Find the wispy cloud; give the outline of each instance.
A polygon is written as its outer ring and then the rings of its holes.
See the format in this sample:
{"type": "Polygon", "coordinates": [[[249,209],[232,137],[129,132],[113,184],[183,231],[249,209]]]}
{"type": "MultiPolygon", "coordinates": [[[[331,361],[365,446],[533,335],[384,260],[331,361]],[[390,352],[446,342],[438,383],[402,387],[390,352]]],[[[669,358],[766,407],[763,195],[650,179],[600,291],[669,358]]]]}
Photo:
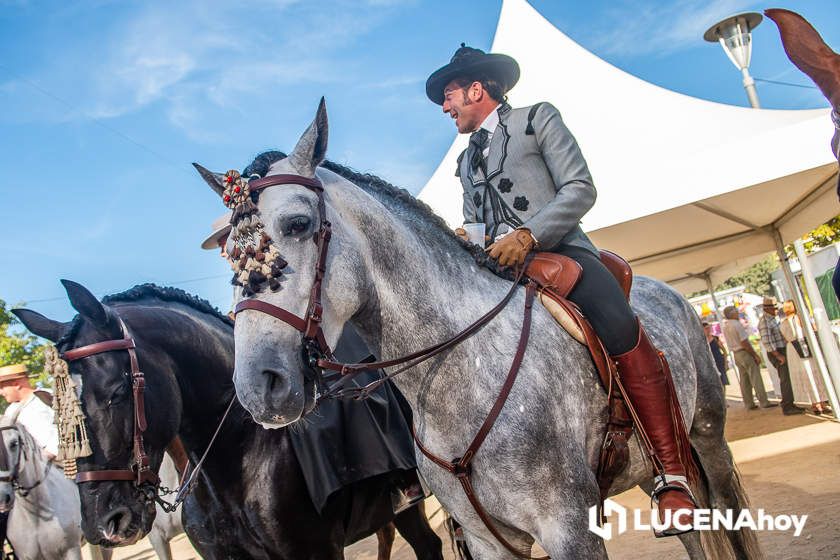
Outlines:
{"type": "Polygon", "coordinates": [[[14,96],[17,87],[33,83],[67,101],[72,111],[38,112],[37,118],[52,120],[73,120],[81,118],[109,119],[133,113],[159,103],[170,123],[195,139],[208,139],[207,131],[201,130],[200,106],[245,111],[249,109],[249,97],[286,86],[328,82],[342,72],[341,52],[388,17],[389,8],[403,4],[407,0],[369,0],[365,3],[337,0],[327,7],[297,0],[249,0],[234,9],[223,3],[192,1],[179,3],[163,2],[142,3],[122,12],[120,17],[112,19],[96,41],[78,41],[17,81],[2,83],[2,92],[14,96]]]}
{"type": "Polygon", "coordinates": [[[671,2],[635,1],[622,0],[606,10],[593,34],[592,43],[603,53],[618,55],[663,55],[672,53],[697,44],[707,28],[724,17],[747,9],[756,5],[755,0],[679,0],[671,2]]]}

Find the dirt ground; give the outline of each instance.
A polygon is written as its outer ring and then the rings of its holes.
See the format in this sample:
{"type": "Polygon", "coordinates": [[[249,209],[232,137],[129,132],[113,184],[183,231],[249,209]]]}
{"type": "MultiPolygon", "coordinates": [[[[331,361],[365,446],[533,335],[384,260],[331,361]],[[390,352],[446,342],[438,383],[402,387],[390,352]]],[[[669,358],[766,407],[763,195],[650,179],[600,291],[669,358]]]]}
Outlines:
{"type": "MultiPolygon", "coordinates": [[[[729,386],[726,434],[731,446],[754,512],[759,507],[771,514],[807,514],[808,518],[802,536],[794,537],[792,532],[759,532],[759,541],[767,558],[783,560],[815,559],[819,560],[840,559],[840,547],[837,543],[840,525],[840,424],[814,415],[785,416],[776,408],[745,411],[736,387],[729,386]]],[[[650,532],[629,531],[606,543],[610,558],[616,560],[638,560],[651,558],[672,559],[687,558],[677,539],[655,539],[650,532]]],[[[143,560],[156,558],[145,538],[134,546],[117,549],[114,560],[143,560]]],[[[425,504],[433,525],[444,540],[444,552],[447,560],[455,559],[442,524],[442,512],[433,497],[425,504]]],[[[346,559],[351,560],[376,560],[376,542],[373,536],[346,549],[346,559]]],[[[619,496],[615,500],[626,507],[648,508],[649,499],[636,488],[619,496]]],[[[172,542],[174,560],[199,559],[183,534],[172,542]]],[[[393,560],[410,560],[415,558],[410,548],[398,535],[392,556],[393,560]]]]}

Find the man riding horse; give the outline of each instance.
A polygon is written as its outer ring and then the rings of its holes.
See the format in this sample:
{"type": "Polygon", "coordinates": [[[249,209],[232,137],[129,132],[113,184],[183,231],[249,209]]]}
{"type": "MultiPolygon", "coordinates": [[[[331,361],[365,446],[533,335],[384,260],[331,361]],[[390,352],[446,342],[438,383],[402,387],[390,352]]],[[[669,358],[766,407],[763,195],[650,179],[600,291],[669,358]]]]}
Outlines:
{"type": "MultiPolygon", "coordinates": [[[[657,502],[661,520],[667,511],[687,510],[690,514],[697,506],[688,484],[696,472],[666,359],[652,344],[628,303],[619,283],[600,260],[599,252],[578,224],[595,202],[596,192],[588,167],[573,135],[565,126],[557,109],[545,102],[522,108],[511,108],[504,96],[518,81],[520,69],[514,58],[501,54],[489,54],[462,44],[448,64],[435,71],[426,82],[426,95],[454,120],[459,133],[471,133],[469,147],[459,156],[456,173],[463,187],[463,213],[465,223],[483,222],[492,242],[486,251],[503,266],[521,267],[529,253],[536,250],[562,254],[576,261],[582,268],[582,277],[567,297],[583,311],[615,362],[627,394],[639,420],[637,428],[645,431],[655,450],[653,499],[657,502]]],[[[680,534],[673,524],[658,536],[680,534]]],[[[465,231],[460,227],[455,232],[466,238],[465,231]]]]}

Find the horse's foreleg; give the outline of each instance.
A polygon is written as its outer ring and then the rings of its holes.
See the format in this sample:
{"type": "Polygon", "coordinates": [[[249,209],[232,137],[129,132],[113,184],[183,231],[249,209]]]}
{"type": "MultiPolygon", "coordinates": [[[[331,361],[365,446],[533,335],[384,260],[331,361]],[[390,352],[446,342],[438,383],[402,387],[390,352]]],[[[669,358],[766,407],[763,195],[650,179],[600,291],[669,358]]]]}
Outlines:
{"type": "Polygon", "coordinates": [[[418,560],[443,560],[442,542],[430,525],[425,512],[425,502],[421,502],[397,515],[394,519],[394,523],[402,536],[413,549],[418,560]]]}
{"type": "Polygon", "coordinates": [[[395,537],[396,529],[393,523],[390,522],[377,530],[376,533],[378,544],[378,551],[377,560],[390,560],[393,544],[395,537]]]}
{"type": "Polygon", "coordinates": [[[63,560],[82,560],[81,545],[69,548],[63,556],[63,560]]]}
{"type": "Polygon", "coordinates": [[[171,560],[172,557],[170,545],[162,531],[158,530],[158,528],[153,528],[153,529],[148,536],[154,550],[160,560],[171,560]]]}

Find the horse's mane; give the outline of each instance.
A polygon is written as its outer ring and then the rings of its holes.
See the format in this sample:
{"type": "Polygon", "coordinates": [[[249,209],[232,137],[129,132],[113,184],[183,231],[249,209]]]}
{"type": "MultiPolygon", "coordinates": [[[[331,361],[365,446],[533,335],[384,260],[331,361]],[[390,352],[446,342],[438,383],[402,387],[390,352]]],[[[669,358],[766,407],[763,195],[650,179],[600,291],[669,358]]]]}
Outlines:
{"type": "MultiPolygon", "coordinates": [[[[496,262],[490,259],[482,248],[463,240],[452,232],[444,220],[439,216],[426,204],[412,195],[406,190],[398,187],[373,174],[359,172],[348,167],[326,159],[320,166],[335,173],[353,183],[380,200],[389,200],[406,210],[421,223],[444,237],[455,241],[472,256],[478,265],[487,268],[498,275],[511,279],[510,273],[505,270],[500,270],[496,262]]],[[[268,172],[272,164],[287,157],[286,153],[279,151],[267,151],[257,155],[254,159],[242,172],[242,176],[258,175],[263,178],[268,172]]]]}
{"type": "Polygon", "coordinates": [[[152,283],[145,283],[131,288],[123,292],[106,296],[102,300],[102,304],[129,303],[148,298],[154,298],[164,301],[183,304],[197,311],[213,316],[232,327],[233,321],[205,300],[177,288],[158,286],[152,283]]]}
{"type": "MultiPolygon", "coordinates": [[[[108,295],[101,300],[103,304],[124,303],[130,303],[146,298],[154,298],[164,301],[183,304],[197,311],[213,316],[228,325],[233,326],[231,319],[205,300],[177,288],[158,286],[152,283],[138,285],[119,293],[108,295]]],[[[60,347],[64,344],[68,343],[75,338],[83,322],[82,316],[78,315],[71,322],[69,327],[55,343],[55,347],[60,347]]]]}

